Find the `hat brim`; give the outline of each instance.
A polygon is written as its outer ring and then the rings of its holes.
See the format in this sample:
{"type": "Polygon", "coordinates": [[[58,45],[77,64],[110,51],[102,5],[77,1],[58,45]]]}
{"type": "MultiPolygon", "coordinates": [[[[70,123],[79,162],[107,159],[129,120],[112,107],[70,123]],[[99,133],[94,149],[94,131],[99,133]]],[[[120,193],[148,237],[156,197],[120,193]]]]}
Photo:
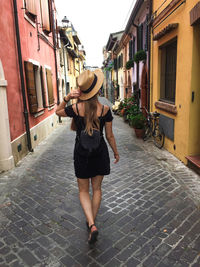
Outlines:
{"type": "Polygon", "coordinates": [[[92,90],[92,91],[86,94],[85,94],[82,92],[79,98],[81,100],[87,100],[91,98],[95,95],[97,94],[101,87],[103,83],[104,78],[104,74],[103,73],[100,69],[97,69],[93,71],[96,74],[97,78],[97,82],[95,86],[92,90]]]}

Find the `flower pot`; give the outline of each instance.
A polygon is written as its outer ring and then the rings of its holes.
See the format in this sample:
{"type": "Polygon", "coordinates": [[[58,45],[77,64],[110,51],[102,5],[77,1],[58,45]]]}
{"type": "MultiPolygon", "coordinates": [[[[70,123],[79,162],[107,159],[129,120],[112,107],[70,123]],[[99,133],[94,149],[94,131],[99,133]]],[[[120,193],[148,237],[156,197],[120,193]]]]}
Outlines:
{"type": "Polygon", "coordinates": [[[137,138],[143,138],[144,134],[144,129],[138,129],[134,128],[135,132],[137,138]]]}

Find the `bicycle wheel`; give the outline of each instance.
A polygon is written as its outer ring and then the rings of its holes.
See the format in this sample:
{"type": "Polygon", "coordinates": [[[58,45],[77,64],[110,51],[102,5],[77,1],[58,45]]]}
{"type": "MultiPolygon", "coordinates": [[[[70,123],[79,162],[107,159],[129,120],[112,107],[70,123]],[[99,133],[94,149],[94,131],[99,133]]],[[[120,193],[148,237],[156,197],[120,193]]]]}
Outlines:
{"type": "Polygon", "coordinates": [[[151,136],[152,130],[152,122],[151,121],[147,121],[146,125],[145,126],[145,130],[143,138],[144,141],[148,140],[151,136]]]}
{"type": "Polygon", "coordinates": [[[153,135],[154,141],[155,146],[161,149],[164,145],[165,136],[164,131],[161,125],[160,125],[158,126],[157,126],[155,130],[153,135]]]}

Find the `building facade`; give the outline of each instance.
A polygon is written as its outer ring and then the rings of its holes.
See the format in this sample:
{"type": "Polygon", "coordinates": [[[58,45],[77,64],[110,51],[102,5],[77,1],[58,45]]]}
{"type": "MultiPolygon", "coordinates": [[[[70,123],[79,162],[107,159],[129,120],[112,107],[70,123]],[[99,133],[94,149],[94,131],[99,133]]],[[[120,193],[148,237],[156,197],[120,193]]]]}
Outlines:
{"type": "Polygon", "coordinates": [[[82,45],[77,33],[72,25],[68,26],[63,25],[58,27],[59,37],[59,59],[60,65],[59,70],[60,68],[59,74],[60,72],[59,78],[60,90],[62,97],[62,98],[72,90],[73,90],[77,87],[77,83],[76,82],[77,78],[84,69],[85,67],[85,58],[86,54],[83,45],[82,45]]]}
{"type": "MultiPolygon", "coordinates": [[[[35,1],[33,0],[15,0],[11,1],[5,1],[1,2],[0,19],[1,32],[0,45],[0,53],[2,65],[1,71],[1,75],[5,81],[4,93],[1,96],[0,102],[7,103],[3,111],[9,115],[6,121],[6,126],[0,131],[5,135],[7,131],[4,130],[9,127],[10,138],[4,146],[11,147],[11,158],[13,157],[15,164],[24,157],[29,151],[33,151],[34,147],[50,133],[56,127],[58,120],[55,111],[56,105],[59,101],[58,93],[57,64],[57,54],[55,10],[54,1],[50,0],[35,1]]],[[[5,162],[7,156],[1,155],[0,161],[5,162]]],[[[2,170],[8,169],[2,165],[0,168],[2,170]]],[[[0,150],[3,151],[2,146],[0,142],[0,150]]]]}
{"type": "Polygon", "coordinates": [[[200,29],[199,25],[200,15],[200,2],[193,0],[189,1],[179,0],[166,1],[162,6],[159,0],[153,0],[152,38],[151,73],[151,110],[156,110],[161,113],[160,122],[164,129],[166,137],[165,148],[186,164],[189,162],[196,162],[198,166],[200,151],[200,123],[199,119],[200,107],[200,92],[199,87],[200,81],[200,77],[198,72],[200,67],[199,55],[200,39],[200,29]]]}
{"type": "Polygon", "coordinates": [[[149,108],[149,73],[150,65],[149,67],[150,41],[150,29],[149,25],[151,14],[151,1],[137,0],[134,6],[124,31],[117,33],[110,34],[106,49],[108,53],[109,51],[114,62],[113,66],[114,74],[112,77],[112,81],[117,84],[117,96],[121,101],[125,98],[129,97],[134,94],[137,99],[140,106],[143,107],[149,108]],[[137,53],[140,56],[139,61],[135,63],[135,57],[137,53]],[[142,52],[143,57],[144,58],[140,57],[142,52]]]}

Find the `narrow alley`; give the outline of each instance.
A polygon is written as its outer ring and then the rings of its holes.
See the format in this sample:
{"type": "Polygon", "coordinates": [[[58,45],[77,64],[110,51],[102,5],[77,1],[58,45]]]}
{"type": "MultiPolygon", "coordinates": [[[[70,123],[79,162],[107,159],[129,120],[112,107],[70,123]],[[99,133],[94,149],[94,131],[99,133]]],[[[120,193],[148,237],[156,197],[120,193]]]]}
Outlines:
{"type": "MultiPolygon", "coordinates": [[[[70,122],[68,118],[63,121],[48,138],[35,148],[34,152],[25,157],[16,168],[0,174],[0,266],[49,266],[53,267],[68,266],[116,266],[173,267],[200,266],[200,214],[199,210],[200,202],[200,177],[190,170],[167,151],[158,149],[150,142],[145,143],[135,137],[133,130],[119,116],[114,116],[114,130],[120,154],[120,161],[117,165],[111,164],[112,171],[110,175],[105,177],[103,184],[103,199],[98,217],[96,222],[100,232],[98,242],[91,248],[87,242],[88,234],[83,214],[79,202],[77,184],[74,174],[72,156],[75,133],[69,130],[70,122]]],[[[110,162],[114,161],[112,153],[110,162]]]]}

